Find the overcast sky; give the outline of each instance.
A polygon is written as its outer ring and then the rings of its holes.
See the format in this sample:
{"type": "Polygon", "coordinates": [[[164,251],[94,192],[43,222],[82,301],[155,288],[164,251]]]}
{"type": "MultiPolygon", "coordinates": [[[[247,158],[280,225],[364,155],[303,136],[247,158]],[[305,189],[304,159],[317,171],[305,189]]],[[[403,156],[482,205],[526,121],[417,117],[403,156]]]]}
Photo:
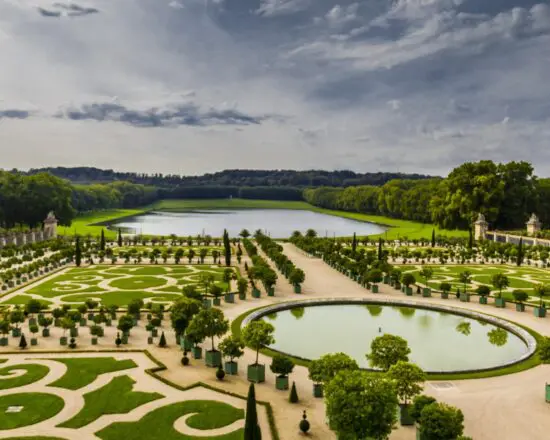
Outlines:
{"type": "Polygon", "coordinates": [[[533,162],[539,175],[550,174],[550,0],[75,0],[0,0],[0,166],[23,168],[50,166],[94,166],[128,171],[196,174],[230,168],[351,169],[357,171],[396,171],[444,174],[461,162],[489,158],[497,161],[524,160],[533,162]]]}

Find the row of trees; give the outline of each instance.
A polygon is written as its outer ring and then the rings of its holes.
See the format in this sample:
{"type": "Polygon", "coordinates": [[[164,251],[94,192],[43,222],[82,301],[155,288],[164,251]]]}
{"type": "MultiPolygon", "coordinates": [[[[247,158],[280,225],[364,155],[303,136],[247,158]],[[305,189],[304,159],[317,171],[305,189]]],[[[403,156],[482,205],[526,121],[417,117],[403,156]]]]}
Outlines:
{"type": "Polygon", "coordinates": [[[482,213],[495,229],[523,229],[526,221],[532,212],[537,212],[545,225],[550,226],[550,179],[538,179],[534,176],[532,165],[526,162],[514,162],[499,164],[485,160],[485,161],[465,163],[456,168],[444,179],[437,178],[418,180],[393,180],[381,186],[356,186],[344,188],[326,187],[304,190],[304,197],[309,203],[326,208],[381,215],[397,218],[436,224],[447,229],[466,229],[470,228],[478,213],[482,213]]]}

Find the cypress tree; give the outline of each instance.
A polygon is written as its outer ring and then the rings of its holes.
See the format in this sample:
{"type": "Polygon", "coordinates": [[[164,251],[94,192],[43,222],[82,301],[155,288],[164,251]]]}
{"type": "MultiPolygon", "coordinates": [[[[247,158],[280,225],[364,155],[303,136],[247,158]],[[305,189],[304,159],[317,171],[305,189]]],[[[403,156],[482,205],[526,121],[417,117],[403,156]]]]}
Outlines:
{"type": "Polygon", "coordinates": [[[245,424],[244,431],[244,440],[261,440],[261,431],[258,422],[255,393],[255,388],[252,382],[249,387],[249,390],[247,398],[247,403],[245,424]]]}
{"type": "Polygon", "coordinates": [[[432,229],[432,230],[431,247],[434,248],[436,243],[435,238],[435,229],[432,229]]]}
{"type": "Polygon", "coordinates": [[[352,250],[355,254],[357,246],[357,241],[356,234],[355,231],[353,235],[352,246],[352,250]]]}
{"type": "Polygon", "coordinates": [[[118,246],[121,247],[122,247],[123,243],[121,230],[119,227],[118,232],[118,246]]]}
{"type": "Polygon", "coordinates": [[[523,243],[522,238],[521,236],[519,242],[518,246],[517,263],[518,268],[520,266],[521,266],[523,258],[523,243]]]}
{"type": "Polygon", "coordinates": [[[159,342],[159,347],[164,348],[167,346],[166,340],[164,332],[162,332],[161,335],[159,342]]]}
{"type": "Polygon", "coordinates": [[[78,236],[76,237],[75,246],[75,263],[77,267],[80,267],[82,258],[82,252],[80,244],[80,237],[78,236]]]}
{"type": "Polygon", "coordinates": [[[295,382],[293,381],[290,393],[289,400],[290,403],[298,403],[299,401],[299,400],[296,388],[295,382]]]}
{"type": "Polygon", "coordinates": [[[231,250],[229,237],[228,233],[226,229],[224,229],[223,239],[225,255],[225,262],[226,266],[230,266],[231,264],[231,250]]]}
{"type": "Polygon", "coordinates": [[[104,229],[101,230],[100,241],[100,249],[101,251],[105,251],[105,238],[104,229]]]}
{"type": "Polygon", "coordinates": [[[19,348],[24,349],[27,347],[27,342],[24,334],[21,334],[19,345],[19,348]]]}
{"type": "Polygon", "coordinates": [[[381,261],[383,260],[382,244],[382,240],[383,239],[379,238],[378,243],[378,260],[381,261]]]}
{"type": "Polygon", "coordinates": [[[470,228],[468,229],[469,233],[469,239],[468,246],[471,250],[473,246],[473,236],[472,229],[470,228]]]}

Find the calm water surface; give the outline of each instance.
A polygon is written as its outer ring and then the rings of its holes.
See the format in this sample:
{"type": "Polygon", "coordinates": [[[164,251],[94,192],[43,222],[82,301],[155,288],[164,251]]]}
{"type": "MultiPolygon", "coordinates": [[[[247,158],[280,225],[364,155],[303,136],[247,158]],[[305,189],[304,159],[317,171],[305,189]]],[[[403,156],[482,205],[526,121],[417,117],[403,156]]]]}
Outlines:
{"type": "Polygon", "coordinates": [[[310,228],[316,230],[320,236],[351,236],[354,232],[360,235],[372,235],[384,232],[384,228],[374,224],[303,210],[263,209],[248,209],[244,210],[219,210],[197,211],[178,213],[156,212],[128,218],[112,226],[116,227],[129,228],[138,233],[150,235],[167,235],[174,234],[182,236],[205,234],[220,238],[225,227],[231,236],[237,236],[242,229],[247,228],[252,234],[255,230],[260,229],[275,238],[288,238],[296,229],[304,232],[310,228]]]}
{"type": "Polygon", "coordinates": [[[409,359],[427,371],[444,371],[473,369],[493,367],[516,358],[527,352],[527,346],[519,337],[498,327],[469,318],[442,312],[404,307],[369,305],[326,305],[285,310],[262,318],[275,326],[275,343],[271,347],[286,353],[309,359],[315,359],[327,353],[343,352],[356,359],[361,367],[369,367],[365,355],[369,352],[372,339],[385,333],[397,335],[407,340],[411,351],[409,359]]]}

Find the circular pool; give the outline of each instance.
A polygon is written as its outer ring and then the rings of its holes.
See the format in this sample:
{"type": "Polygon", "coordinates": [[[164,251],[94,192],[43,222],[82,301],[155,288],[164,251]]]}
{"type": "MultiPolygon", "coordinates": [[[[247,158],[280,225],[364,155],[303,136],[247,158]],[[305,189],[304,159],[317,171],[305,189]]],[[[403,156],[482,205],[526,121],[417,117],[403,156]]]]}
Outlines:
{"type": "Polygon", "coordinates": [[[462,309],[458,310],[445,306],[428,305],[411,301],[394,301],[353,300],[349,301],[312,300],[272,306],[259,310],[248,317],[246,322],[255,319],[262,319],[275,325],[274,342],[269,348],[300,358],[315,359],[327,353],[343,352],[355,359],[363,369],[369,367],[366,357],[373,339],[384,334],[398,335],[406,339],[411,350],[409,360],[429,372],[450,373],[493,369],[521,361],[532,355],[536,347],[536,340],[523,329],[507,321],[462,309]]]}

